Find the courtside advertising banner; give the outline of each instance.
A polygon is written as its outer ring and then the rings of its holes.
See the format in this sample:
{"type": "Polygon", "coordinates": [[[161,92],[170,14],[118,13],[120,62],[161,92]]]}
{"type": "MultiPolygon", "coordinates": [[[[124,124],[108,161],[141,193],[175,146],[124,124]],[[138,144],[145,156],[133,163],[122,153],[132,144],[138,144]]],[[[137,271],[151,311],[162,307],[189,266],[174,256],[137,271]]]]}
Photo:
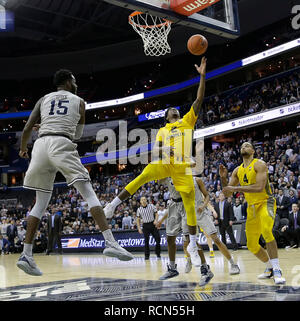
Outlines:
{"type": "MultiPolygon", "coordinates": [[[[96,251],[105,248],[105,242],[102,233],[95,233],[91,234],[85,234],[63,235],[61,239],[62,247],[64,251],[69,252],[73,252],[96,251]]],[[[145,243],[143,234],[140,234],[136,231],[125,231],[121,232],[112,232],[117,242],[123,247],[130,250],[139,251],[143,251],[145,243]]],[[[238,223],[233,225],[233,232],[237,243],[240,243],[242,230],[242,224],[238,223]]],[[[160,243],[162,250],[167,250],[167,244],[166,233],[165,229],[160,230],[161,241],[160,243]]],[[[182,234],[179,234],[176,239],[176,244],[178,249],[181,250],[183,249],[183,239],[182,234]]],[[[207,245],[207,240],[204,234],[200,232],[198,238],[198,242],[202,245],[207,245]]],[[[150,236],[150,242],[149,240],[150,247],[155,247],[155,242],[154,237],[150,236]]],[[[227,234],[227,244],[232,244],[229,238],[227,234]]],[[[221,239],[219,232],[218,234],[219,238],[221,239]]]]}

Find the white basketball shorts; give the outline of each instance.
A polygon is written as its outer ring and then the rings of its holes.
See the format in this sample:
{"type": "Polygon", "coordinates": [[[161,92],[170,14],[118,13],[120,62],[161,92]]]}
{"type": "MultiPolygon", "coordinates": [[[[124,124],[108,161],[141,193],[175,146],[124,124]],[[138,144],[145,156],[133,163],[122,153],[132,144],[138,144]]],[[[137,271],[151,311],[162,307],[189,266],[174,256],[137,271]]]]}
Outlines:
{"type": "Polygon", "coordinates": [[[52,193],[55,177],[58,170],[64,176],[68,185],[71,185],[77,181],[90,181],[90,177],[87,169],[82,164],[77,149],[77,145],[67,138],[62,136],[44,136],[36,140],[32,152],[32,156],[29,167],[25,175],[23,187],[44,192],[52,193]]]}

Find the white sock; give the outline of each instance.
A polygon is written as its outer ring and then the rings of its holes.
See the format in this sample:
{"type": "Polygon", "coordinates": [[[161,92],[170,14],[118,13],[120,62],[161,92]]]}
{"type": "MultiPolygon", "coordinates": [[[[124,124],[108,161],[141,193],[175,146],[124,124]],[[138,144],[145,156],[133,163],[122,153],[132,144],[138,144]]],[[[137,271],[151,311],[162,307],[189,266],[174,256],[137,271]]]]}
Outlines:
{"type": "Polygon", "coordinates": [[[213,248],[209,248],[210,252],[213,252],[213,248]]]}
{"type": "Polygon", "coordinates": [[[114,242],[115,240],[115,239],[112,233],[111,229],[108,229],[102,232],[102,233],[105,240],[108,241],[114,242]]]}
{"type": "Polygon", "coordinates": [[[173,268],[173,271],[176,267],[175,261],[170,261],[170,266],[172,270],[173,268]]]}
{"type": "Polygon", "coordinates": [[[270,259],[270,261],[274,270],[280,270],[279,261],[279,259],[277,258],[275,259],[270,259]]]}
{"type": "Polygon", "coordinates": [[[120,197],[115,197],[111,203],[109,204],[111,204],[113,208],[115,208],[123,202],[118,198],[120,197]]]}
{"type": "Polygon", "coordinates": [[[267,269],[271,269],[272,267],[271,261],[270,260],[266,262],[266,267],[267,269]]]}
{"type": "Polygon", "coordinates": [[[235,265],[235,263],[232,257],[231,258],[229,261],[231,265],[235,265]]]}
{"type": "Polygon", "coordinates": [[[33,244],[28,244],[24,243],[24,247],[23,250],[24,254],[28,256],[32,256],[32,252],[33,244]]]}
{"type": "Polygon", "coordinates": [[[197,235],[195,234],[196,235],[191,235],[190,233],[189,237],[190,239],[190,243],[192,247],[196,247],[198,245],[196,243],[197,239],[197,235]]]}

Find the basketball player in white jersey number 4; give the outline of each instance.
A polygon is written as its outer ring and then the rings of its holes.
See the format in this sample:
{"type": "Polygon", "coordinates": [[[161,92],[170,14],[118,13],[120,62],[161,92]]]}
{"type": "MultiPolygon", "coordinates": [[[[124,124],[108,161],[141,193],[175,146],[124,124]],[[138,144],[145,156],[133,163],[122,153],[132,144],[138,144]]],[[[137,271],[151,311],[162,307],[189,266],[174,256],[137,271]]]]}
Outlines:
{"type": "Polygon", "coordinates": [[[82,164],[74,143],[71,141],[79,139],[82,135],[85,122],[85,102],[76,95],[77,91],[76,81],[71,71],[65,70],[60,70],[55,73],[54,84],[58,90],[41,98],[36,104],[24,128],[21,139],[21,144],[19,156],[23,158],[28,158],[27,143],[35,124],[40,123],[39,136],[34,145],[32,152],[32,158],[24,180],[24,188],[36,190],[36,202],[28,217],[26,234],[24,242],[24,249],[17,263],[18,267],[28,274],[38,276],[42,274],[33,259],[32,250],[33,239],[38,227],[41,218],[44,214],[51,198],[55,176],[58,171],[62,173],[66,179],[68,186],[72,185],[77,189],[88,204],[91,214],[101,230],[106,241],[106,247],[103,252],[104,255],[118,258],[124,261],[134,259],[133,255],[121,247],[115,240],[109,227],[101,205],[92,187],[88,171],[82,164]]]}

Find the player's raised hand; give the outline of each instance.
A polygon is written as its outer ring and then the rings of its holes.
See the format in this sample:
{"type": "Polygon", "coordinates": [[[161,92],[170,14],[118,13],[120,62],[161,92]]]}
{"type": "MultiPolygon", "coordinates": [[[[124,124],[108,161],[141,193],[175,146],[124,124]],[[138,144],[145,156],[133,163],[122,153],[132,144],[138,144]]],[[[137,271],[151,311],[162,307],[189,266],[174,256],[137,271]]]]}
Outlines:
{"type": "Polygon", "coordinates": [[[221,178],[227,178],[228,172],[227,168],[222,164],[220,164],[219,167],[219,174],[221,178]]]}
{"type": "Polygon", "coordinates": [[[206,64],[207,60],[206,57],[202,57],[201,64],[199,67],[196,63],[195,66],[195,67],[198,72],[201,76],[205,76],[206,72],[206,64]]]}

